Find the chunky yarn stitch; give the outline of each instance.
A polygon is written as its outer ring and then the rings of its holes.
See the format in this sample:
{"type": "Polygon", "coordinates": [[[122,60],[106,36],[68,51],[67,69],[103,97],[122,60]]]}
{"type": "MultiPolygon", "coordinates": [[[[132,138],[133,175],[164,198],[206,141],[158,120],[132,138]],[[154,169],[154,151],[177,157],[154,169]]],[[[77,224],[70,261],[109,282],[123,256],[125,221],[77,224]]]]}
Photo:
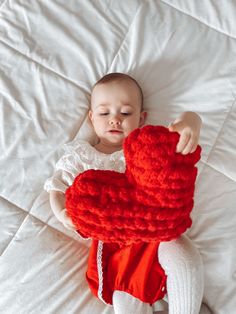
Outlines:
{"type": "Polygon", "coordinates": [[[126,169],[125,173],[103,170],[88,170],[76,177],[72,185],[66,191],[66,206],[68,214],[79,231],[83,236],[99,240],[125,245],[139,242],[168,241],[177,238],[191,226],[190,214],[193,207],[194,188],[197,172],[195,165],[200,158],[201,149],[199,145],[194,153],[184,155],[175,152],[179,137],[178,132],[170,132],[166,127],[149,125],[142,128],[134,130],[125,140],[123,145],[126,162],[126,169]]]}

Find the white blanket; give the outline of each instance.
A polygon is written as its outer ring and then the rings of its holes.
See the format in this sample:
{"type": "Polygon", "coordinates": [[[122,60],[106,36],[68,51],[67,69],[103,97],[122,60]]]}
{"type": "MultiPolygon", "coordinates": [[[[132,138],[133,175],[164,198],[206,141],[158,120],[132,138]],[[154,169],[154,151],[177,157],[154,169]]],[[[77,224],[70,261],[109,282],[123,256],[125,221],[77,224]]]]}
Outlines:
{"type": "Polygon", "coordinates": [[[193,225],[188,234],[194,240],[202,255],[205,268],[205,283],[204,302],[206,306],[200,313],[236,314],[236,141],[236,2],[232,0],[223,1],[209,0],[199,1],[187,0],[132,0],[128,1],[92,0],[65,1],[61,0],[0,0],[0,202],[0,313],[9,314],[50,313],[113,314],[113,307],[105,305],[90,294],[85,278],[89,241],[82,241],[73,233],[66,230],[57,222],[50,209],[47,193],[43,191],[43,183],[52,173],[56,161],[62,153],[62,145],[78,137],[86,138],[92,141],[94,137],[86,121],[90,90],[95,81],[108,72],[125,72],[137,79],[144,91],[145,108],[148,112],[148,123],[167,125],[183,111],[195,111],[201,115],[203,122],[200,143],[203,149],[197,182],[193,215],[193,225]]]}

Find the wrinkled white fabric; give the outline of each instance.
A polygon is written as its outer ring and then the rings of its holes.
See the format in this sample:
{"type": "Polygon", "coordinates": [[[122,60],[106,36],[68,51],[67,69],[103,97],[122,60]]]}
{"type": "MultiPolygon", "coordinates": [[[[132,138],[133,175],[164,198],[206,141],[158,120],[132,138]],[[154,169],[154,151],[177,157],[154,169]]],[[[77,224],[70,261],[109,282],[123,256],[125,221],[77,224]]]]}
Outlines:
{"type": "Polygon", "coordinates": [[[75,138],[95,139],[85,119],[89,108],[89,96],[92,85],[105,74],[111,72],[125,72],[136,78],[144,92],[144,108],[148,111],[147,123],[167,125],[182,112],[190,110],[200,114],[203,121],[200,143],[203,148],[196,185],[192,227],[187,234],[196,243],[203,257],[205,282],[204,299],[212,314],[234,314],[236,307],[236,219],[235,210],[236,190],[235,143],[236,99],[236,0],[221,1],[211,0],[203,1],[185,0],[79,1],[44,1],[0,0],[0,199],[0,253],[0,313],[40,314],[45,313],[113,314],[113,309],[92,296],[88,289],[85,277],[89,241],[83,241],[58,223],[50,209],[48,194],[41,190],[44,182],[52,173],[61,145],[75,138]]]}

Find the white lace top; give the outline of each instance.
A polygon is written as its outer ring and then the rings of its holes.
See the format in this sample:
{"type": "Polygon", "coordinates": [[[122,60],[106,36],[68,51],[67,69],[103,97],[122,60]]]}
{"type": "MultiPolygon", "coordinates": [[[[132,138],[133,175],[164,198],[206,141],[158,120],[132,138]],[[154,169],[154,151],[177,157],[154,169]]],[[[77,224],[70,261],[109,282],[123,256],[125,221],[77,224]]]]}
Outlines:
{"type": "Polygon", "coordinates": [[[48,192],[52,190],[60,191],[64,193],[67,188],[73,183],[74,179],[78,174],[83,172],[89,169],[102,170],[113,170],[119,172],[125,172],[125,159],[122,150],[115,152],[111,154],[106,154],[98,151],[92,146],[87,142],[83,140],[77,140],[64,146],[65,153],[56,164],[55,169],[53,176],[47,179],[44,185],[44,189],[48,192]]]}

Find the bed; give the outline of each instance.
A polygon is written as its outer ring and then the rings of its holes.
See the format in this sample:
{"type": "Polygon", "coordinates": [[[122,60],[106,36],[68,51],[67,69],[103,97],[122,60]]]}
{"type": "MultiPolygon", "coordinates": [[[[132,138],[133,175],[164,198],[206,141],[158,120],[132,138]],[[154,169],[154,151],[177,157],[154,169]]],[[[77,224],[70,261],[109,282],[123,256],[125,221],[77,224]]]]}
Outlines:
{"type": "Polygon", "coordinates": [[[192,228],[187,232],[201,252],[204,264],[205,289],[201,314],[234,314],[236,310],[236,148],[235,140],[236,122],[236,3],[232,0],[225,1],[143,0],[118,1],[106,0],[100,1],[0,0],[0,218],[0,313],[9,314],[49,313],[112,314],[113,308],[94,298],[89,290],[84,276],[88,257],[89,240],[85,241],[58,223],[50,210],[48,194],[43,190],[43,184],[52,173],[56,162],[63,153],[63,145],[78,138],[86,139],[92,142],[94,137],[87,120],[90,90],[97,79],[109,72],[125,72],[137,79],[143,89],[145,106],[148,113],[148,124],[169,125],[182,111],[195,111],[201,115],[203,124],[200,141],[203,151],[198,167],[192,228]]]}

